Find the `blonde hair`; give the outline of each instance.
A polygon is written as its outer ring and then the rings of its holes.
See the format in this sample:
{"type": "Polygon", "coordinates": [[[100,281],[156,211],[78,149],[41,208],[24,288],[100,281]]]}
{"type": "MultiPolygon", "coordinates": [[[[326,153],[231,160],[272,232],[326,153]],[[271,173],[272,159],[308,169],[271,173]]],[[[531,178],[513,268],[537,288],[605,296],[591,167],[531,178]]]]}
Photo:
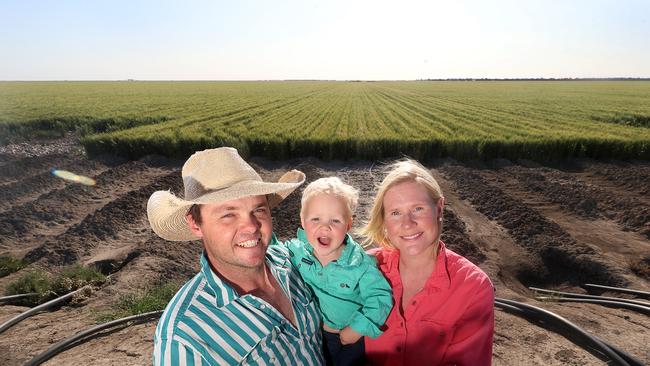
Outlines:
{"type": "Polygon", "coordinates": [[[332,195],[342,200],[347,209],[348,218],[352,219],[354,211],[355,211],[358,203],[358,190],[347,184],[337,177],[327,177],[323,178],[320,178],[310,183],[303,191],[301,201],[301,210],[300,214],[302,218],[308,200],[317,195],[322,194],[332,195]]]}
{"type": "MultiPolygon", "coordinates": [[[[429,170],[416,161],[411,159],[405,159],[394,162],[386,167],[387,174],[378,188],[370,214],[369,220],[365,226],[360,230],[360,234],[366,237],[363,246],[368,247],[375,243],[384,248],[391,249],[395,249],[386,236],[384,222],[384,205],[383,201],[386,193],[390,188],[397,184],[408,181],[412,181],[421,185],[427,192],[436,204],[443,195],[440,187],[429,171],[429,170]]],[[[440,233],[442,230],[442,222],[440,222],[440,233]]]]}

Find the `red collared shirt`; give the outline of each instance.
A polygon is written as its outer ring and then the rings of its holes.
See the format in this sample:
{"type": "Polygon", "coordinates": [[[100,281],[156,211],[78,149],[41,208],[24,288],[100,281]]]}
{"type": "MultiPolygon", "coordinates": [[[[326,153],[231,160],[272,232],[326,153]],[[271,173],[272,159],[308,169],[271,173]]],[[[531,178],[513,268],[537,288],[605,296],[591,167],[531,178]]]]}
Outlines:
{"type": "Polygon", "coordinates": [[[491,365],[494,322],[494,292],[492,283],[483,271],[463,257],[450,250],[440,241],[439,250],[435,268],[422,290],[412,297],[409,304],[404,304],[404,314],[399,310],[403,289],[398,266],[399,260],[399,250],[380,250],[376,252],[379,269],[386,277],[393,290],[394,305],[384,326],[384,333],[376,339],[365,337],[366,361],[373,365],[491,365]]]}

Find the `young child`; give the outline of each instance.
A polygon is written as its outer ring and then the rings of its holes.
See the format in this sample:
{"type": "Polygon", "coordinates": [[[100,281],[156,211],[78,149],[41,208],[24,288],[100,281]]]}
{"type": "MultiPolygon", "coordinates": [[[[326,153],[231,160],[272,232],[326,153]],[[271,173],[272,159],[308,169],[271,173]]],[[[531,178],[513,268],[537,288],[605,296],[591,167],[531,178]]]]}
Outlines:
{"type": "Polygon", "coordinates": [[[377,337],[383,332],[378,328],[383,325],[392,307],[391,288],[376,266],[375,260],[366,254],[361,246],[352,239],[348,232],[352,226],[352,216],[358,201],[357,190],[335,177],[320,178],[308,185],[304,190],[301,201],[301,220],[302,228],[297,230],[297,238],[286,243],[291,253],[291,261],[298,269],[304,280],[312,289],[318,300],[321,312],[323,316],[324,354],[328,364],[341,365],[364,364],[364,343],[363,336],[377,337]]]}

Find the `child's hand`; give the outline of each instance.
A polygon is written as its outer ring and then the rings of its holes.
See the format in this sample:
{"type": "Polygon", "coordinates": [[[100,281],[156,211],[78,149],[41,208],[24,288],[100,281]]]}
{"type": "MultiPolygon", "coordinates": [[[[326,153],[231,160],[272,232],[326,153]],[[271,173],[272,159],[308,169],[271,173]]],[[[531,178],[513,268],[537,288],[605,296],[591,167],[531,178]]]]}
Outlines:
{"type": "Polygon", "coordinates": [[[362,336],[361,334],[357,332],[352,328],[348,326],[347,326],[341,330],[339,334],[340,338],[341,344],[344,345],[352,344],[358,341],[362,336]]]}

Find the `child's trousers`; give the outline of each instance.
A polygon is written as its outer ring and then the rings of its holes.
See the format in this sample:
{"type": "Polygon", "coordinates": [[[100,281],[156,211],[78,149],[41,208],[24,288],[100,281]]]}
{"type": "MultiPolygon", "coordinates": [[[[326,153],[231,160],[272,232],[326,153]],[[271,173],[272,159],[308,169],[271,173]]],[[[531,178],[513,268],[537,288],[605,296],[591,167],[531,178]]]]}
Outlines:
{"type": "Polygon", "coordinates": [[[362,336],[355,344],[345,345],[341,345],[339,334],[323,331],[323,342],[324,354],[327,364],[331,366],[343,366],[364,365],[364,354],[365,352],[364,339],[362,336]]]}

